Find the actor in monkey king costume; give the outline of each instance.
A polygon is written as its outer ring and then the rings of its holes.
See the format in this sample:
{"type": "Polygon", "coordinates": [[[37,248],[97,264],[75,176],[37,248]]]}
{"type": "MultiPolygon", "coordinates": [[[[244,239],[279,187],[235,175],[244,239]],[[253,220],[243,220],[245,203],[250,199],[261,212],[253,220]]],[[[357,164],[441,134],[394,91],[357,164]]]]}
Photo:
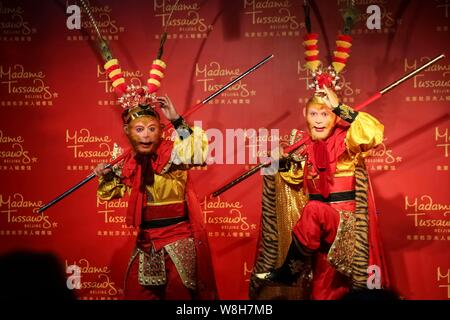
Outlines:
{"type": "MultiPolygon", "coordinates": [[[[308,143],[280,162],[280,170],[272,181],[275,197],[266,196],[262,199],[273,203],[263,203],[263,216],[265,208],[275,208],[277,229],[278,256],[272,267],[262,263],[265,250],[261,251],[252,280],[261,285],[294,285],[301,275],[305,276],[305,270],[312,270],[309,289],[312,299],[339,299],[351,290],[365,289],[373,276],[380,280],[380,285],[387,286],[388,281],[381,255],[381,250],[377,229],[377,220],[368,177],[365,167],[364,159],[372,149],[378,146],[383,140],[384,127],[377,119],[365,112],[358,112],[341,102],[335,92],[338,70],[341,71],[348,56],[351,38],[342,34],[338,39],[332,68],[322,69],[317,58],[317,34],[307,34],[305,40],[307,66],[312,72],[315,91],[303,111],[307,126],[307,132],[295,130],[291,134],[290,145],[309,135],[308,143]]],[[[266,260],[271,257],[266,254],[266,260]]]]}
{"type": "Polygon", "coordinates": [[[111,170],[103,164],[99,165],[95,171],[99,177],[98,195],[103,201],[129,196],[126,221],[128,225],[139,228],[136,245],[127,270],[124,293],[126,299],[216,299],[216,291],[213,268],[200,207],[188,175],[188,168],[205,164],[208,148],[208,142],[205,132],[197,127],[191,128],[177,112],[168,96],[158,97],[153,93],[159,88],[165,65],[161,60],[154,60],[147,86],[125,86],[122,72],[115,58],[105,64],[105,68],[119,97],[119,102],[124,109],[122,116],[124,130],[132,147],[123,160],[111,170]],[[157,108],[170,122],[174,129],[172,137],[165,135],[157,108]]]}

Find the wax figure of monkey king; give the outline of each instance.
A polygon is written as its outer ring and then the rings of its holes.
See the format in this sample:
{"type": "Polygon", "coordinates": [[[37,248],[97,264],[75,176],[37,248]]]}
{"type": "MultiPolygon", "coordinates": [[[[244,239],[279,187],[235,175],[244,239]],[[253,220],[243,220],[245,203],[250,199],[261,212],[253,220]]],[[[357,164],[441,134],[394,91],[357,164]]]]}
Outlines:
{"type": "MultiPolygon", "coordinates": [[[[156,97],[152,85],[156,83],[159,87],[159,79],[151,78],[147,87],[126,86],[116,59],[104,65],[116,90],[120,95],[119,101],[124,109],[122,116],[124,130],[133,148],[119,165],[111,170],[100,164],[95,171],[99,176],[98,196],[105,201],[129,195],[126,223],[139,228],[135,249],[131,257],[127,271],[124,291],[125,299],[175,299],[179,300],[198,299],[216,299],[216,289],[207,237],[203,227],[201,210],[190,181],[187,169],[195,165],[202,165],[207,157],[208,142],[205,132],[197,127],[191,128],[178,113],[168,97],[156,97]],[[163,138],[163,130],[157,110],[160,106],[161,112],[172,124],[176,132],[174,139],[163,138]]],[[[152,70],[161,69],[162,61],[155,61],[152,70]]],[[[150,73],[162,77],[161,71],[150,73]]]]}
{"type": "Polygon", "coordinates": [[[384,127],[377,119],[365,112],[358,112],[340,102],[333,88],[335,84],[336,73],[327,73],[328,71],[313,73],[315,82],[315,93],[308,101],[303,111],[307,126],[307,131],[292,130],[290,144],[293,144],[309,135],[308,142],[292,154],[280,161],[280,170],[272,179],[273,192],[264,194],[263,201],[272,202],[263,204],[263,239],[252,279],[250,296],[257,295],[255,288],[268,287],[282,284],[292,286],[301,283],[308,286],[308,297],[314,299],[339,299],[351,290],[367,289],[368,284],[375,287],[386,286],[388,281],[381,255],[381,250],[376,224],[376,215],[370,189],[370,185],[364,163],[364,159],[372,149],[378,146],[383,140],[384,127]],[[264,219],[271,219],[277,224],[276,245],[277,254],[274,254],[264,224],[264,219]],[[266,211],[273,207],[272,217],[266,211]]]}

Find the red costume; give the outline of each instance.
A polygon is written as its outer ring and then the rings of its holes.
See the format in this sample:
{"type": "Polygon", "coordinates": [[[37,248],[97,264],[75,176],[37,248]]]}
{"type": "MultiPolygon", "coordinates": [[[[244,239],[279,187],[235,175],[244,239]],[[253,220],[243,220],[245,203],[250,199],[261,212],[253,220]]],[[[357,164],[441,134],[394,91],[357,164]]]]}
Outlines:
{"type": "MultiPolygon", "coordinates": [[[[364,160],[370,150],[382,143],[384,127],[378,120],[363,112],[357,112],[340,103],[332,88],[337,89],[338,74],[345,66],[352,38],[343,34],[337,38],[332,66],[325,70],[318,59],[317,34],[306,34],[304,44],[306,51],[306,67],[312,72],[316,92],[308,102],[305,111],[308,133],[295,130],[291,133],[290,145],[300,141],[306,141],[303,146],[281,161],[280,172],[273,177],[265,177],[263,197],[263,230],[260,253],[255,266],[249,295],[256,297],[265,284],[282,284],[293,285],[300,277],[301,297],[309,296],[313,299],[339,299],[351,290],[387,287],[388,281],[377,231],[377,219],[364,160]],[[274,236],[268,232],[270,224],[276,224],[278,233],[274,236]],[[275,246],[278,254],[272,254],[275,246]],[[302,139],[309,134],[310,139],[302,139]]],[[[288,298],[293,296],[284,290],[288,298]]]]}
{"type": "MultiPolygon", "coordinates": [[[[381,255],[377,230],[377,218],[372,199],[367,176],[357,177],[357,167],[364,176],[364,158],[370,149],[374,148],[383,141],[383,127],[376,119],[365,113],[352,112],[347,106],[340,106],[343,110],[349,111],[352,117],[347,119],[351,124],[341,121],[337,123],[331,135],[323,141],[311,142],[306,148],[307,160],[304,164],[304,176],[308,177],[305,184],[310,200],[303,209],[301,217],[293,229],[293,233],[305,251],[314,252],[314,262],[312,285],[312,299],[337,299],[343,296],[352,286],[359,287],[366,287],[368,265],[380,266],[382,283],[386,286],[388,281],[381,255]],[[359,241],[351,234],[356,232],[356,209],[358,200],[360,209],[367,217],[367,221],[360,219],[365,226],[359,231],[366,239],[359,241]],[[368,260],[358,265],[354,262],[359,254],[363,254],[357,259],[365,259],[363,247],[368,250],[368,260]],[[320,152],[325,152],[328,166],[320,168],[320,152]],[[356,181],[362,185],[362,199],[357,198],[356,181]],[[319,150],[316,144],[323,144],[324,150],[319,150]],[[326,185],[320,184],[323,180],[327,181],[326,185]],[[338,233],[340,238],[335,239],[338,233]]],[[[280,173],[285,176],[288,182],[293,182],[288,173],[280,173]]],[[[339,115],[343,114],[338,110],[339,115]]]]}
{"type": "Polygon", "coordinates": [[[146,86],[140,87],[132,85],[127,86],[117,59],[110,59],[104,67],[119,98],[119,102],[124,109],[122,116],[125,131],[133,148],[110,173],[103,172],[98,190],[98,196],[105,201],[129,195],[126,224],[139,228],[136,245],[128,267],[124,291],[126,299],[216,299],[215,279],[201,209],[188,176],[188,169],[195,165],[203,165],[208,151],[208,140],[204,131],[199,128],[190,128],[177,113],[168,97],[156,97],[154,93],[160,87],[166,66],[160,59],[154,60],[146,86]],[[177,134],[174,139],[163,139],[162,128],[155,107],[161,107],[161,110],[171,122],[177,134]]]}
{"type": "Polygon", "coordinates": [[[131,153],[114,173],[101,179],[98,191],[99,197],[106,200],[125,196],[126,191],[131,191],[127,216],[127,223],[140,227],[136,248],[131,258],[126,278],[125,299],[216,299],[215,283],[208,243],[202,220],[202,213],[189,179],[187,170],[191,166],[194,154],[206,155],[207,141],[204,132],[198,128],[194,128],[189,135],[182,140],[178,137],[174,142],[165,139],[159,146],[155,155],[145,157],[131,153]]]}
{"type": "MultiPolygon", "coordinates": [[[[279,221],[285,221],[287,216],[291,218],[293,239],[303,256],[312,256],[311,299],[339,299],[352,288],[363,288],[367,286],[368,273],[367,268],[372,265],[378,266],[380,271],[377,275],[385,288],[389,284],[381,252],[377,230],[377,218],[375,213],[368,180],[364,167],[364,159],[368,152],[383,141],[383,127],[374,117],[362,112],[358,113],[341,104],[334,112],[351,123],[340,120],[325,140],[310,141],[301,151],[291,157],[285,167],[280,170],[275,187],[275,193],[279,194],[275,201],[281,202],[285,199],[292,199],[293,204],[275,203],[279,221]],[[305,194],[308,199],[301,199],[305,194]]],[[[282,239],[285,235],[280,234],[278,241],[281,252],[277,264],[283,261],[288,253],[286,242],[282,239]]],[[[294,130],[291,135],[291,144],[303,138],[306,132],[294,130]]],[[[297,273],[299,266],[291,266],[292,272],[297,273]]]]}
{"type": "Polygon", "coordinates": [[[149,157],[137,156],[132,152],[114,174],[101,178],[98,193],[99,197],[106,200],[125,196],[126,191],[131,191],[128,209],[127,222],[140,227],[135,251],[132,256],[127,274],[125,293],[125,299],[214,299],[216,294],[214,275],[205,231],[203,226],[201,209],[190,182],[187,170],[192,157],[191,152],[199,152],[204,153],[207,149],[207,141],[203,131],[195,127],[191,135],[183,140],[178,138],[175,142],[164,140],[158,148],[156,155],[149,157]],[[141,180],[145,184],[144,189],[140,188],[141,180]]]}

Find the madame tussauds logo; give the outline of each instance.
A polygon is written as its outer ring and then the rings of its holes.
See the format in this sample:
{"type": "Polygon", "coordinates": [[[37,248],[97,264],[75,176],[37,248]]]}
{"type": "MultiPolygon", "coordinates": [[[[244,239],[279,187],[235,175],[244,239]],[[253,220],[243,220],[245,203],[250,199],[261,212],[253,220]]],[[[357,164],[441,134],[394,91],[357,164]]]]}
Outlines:
{"type": "Polygon", "coordinates": [[[47,75],[42,71],[29,71],[25,70],[24,66],[20,64],[16,64],[12,66],[6,66],[0,65],[0,82],[7,88],[7,92],[14,97],[18,97],[26,99],[38,99],[49,100],[58,96],[56,93],[51,91],[50,86],[48,86],[44,80],[47,75]]]}
{"type": "Polygon", "coordinates": [[[201,18],[199,13],[200,5],[196,2],[189,1],[189,3],[174,3],[177,1],[159,0],[154,0],[154,6],[155,16],[161,18],[161,23],[162,27],[171,27],[178,28],[178,31],[201,32],[206,32],[213,27],[206,23],[204,18],[201,18]],[[172,17],[168,20],[172,10],[173,13],[172,17]]]}
{"type": "Polygon", "coordinates": [[[382,162],[389,164],[395,163],[396,162],[396,158],[395,157],[392,153],[393,152],[392,150],[387,148],[385,143],[383,142],[375,149],[369,150],[368,154],[370,158],[365,161],[371,162],[369,160],[374,158],[378,158],[382,160],[382,162]]]}
{"type": "Polygon", "coordinates": [[[37,158],[30,155],[29,151],[25,149],[23,145],[26,142],[22,136],[10,136],[4,135],[3,131],[0,130],[0,159],[2,160],[2,164],[22,164],[26,165],[37,162],[37,158]]]}
{"type": "Polygon", "coordinates": [[[269,26],[269,29],[274,30],[286,29],[291,31],[300,29],[300,25],[297,20],[297,18],[292,12],[292,3],[288,0],[279,1],[269,0],[244,0],[243,8],[251,11],[245,11],[245,14],[251,16],[253,25],[265,25],[269,26]]]}
{"type": "Polygon", "coordinates": [[[24,19],[24,10],[21,6],[11,7],[6,7],[2,1],[0,1],[0,35],[20,35],[24,36],[31,35],[35,30],[29,26],[29,22],[24,19]]]}
{"type": "Polygon", "coordinates": [[[450,140],[448,133],[448,128],[442,129],[436,126],[435,131],[435,137],[436,147],[441,148],[442,148],[443,152],[445,158],[448,158],[449,154],[450,140]]]}
{"type": "MultiPolygon", "coordinates": [[[[216,84],[212,83],[218,78],[223,76],[228,82],[240,75],[240,68],[229,68],[223,67],[219,62],[213,61],[208,64],[201,65],[197,63],[196,65],[195,76],[197,77],[197,81],[203,83],[203,91],[208,93],[217,91],[219,89],[224,85],[221,84],[216,84]]],[[[247,98],[256,94],[255,90],[250,91],[247,86],[247,84],[242,83],[242,80],[235,84],[222,94],[223,96],[228,97],[247,98]]]]}
{"type": "Polygon", "coordinates": [[[23,224],[25,228],[39,228],[48,229],[55,225],[51,222],[49,217],[43,214],[36,214],[37,209],[41,207],[43,204],[41,200],[35,201],[29,200],[25,200],[22,194],[16,193],[13,195],[5,196],[0,193],[0,212],[6,214],[8,224],[23,224]],[[26,210],[31,212],[27,215],[16,215],[21,210],[26,210]]]}
{"type": "Polygon", "coordinates": [[[433,228],[438,228],[433,230],[436,232],[450,232],[450,229],[444,229],[446,228],[450,228],[450,221],[447,217],[450,213],[450,203],[446,204],[435,202],[430,195],[423,195],[419,197],[416,197],[411,200],[405,195],[405,210],[408,216],[414,217],[414,227],[433,228]],[[436,218],[436,216],[441,216],[440,218],[436,218]],[[435,217],[430,217],[432,215],[435,217]]]}
{"type": "Polygon", "coordinates": [[[403,158],[399,156],[394,155],[394,151],[388,148],[385,142],[387,139],[385,138],[383,142],[378,146],[374,149],[369,150],[367,159],[365,159],[366,163],[370,165],[368,169],[375,170],[395,170],[397,169],[396,165],[402,162],[403,158]]]}
{"type": "Polygon", "coordinates": [[[97,212],[104,215],[104,223],[109,224],[126,224],[126,218],[123,213],[119,216],[115,216],[116,209],[123,209],[128,207],[128,202],[120,199],[109,201],[102,201],[98,196],[96,204],[97,208],[97,212]]]}
{"type": "Polygon", "coordinates": [[[111,138],[107,135],[103,136],[92,135],[89,129],[83,128],[79,130],[70,131],[68,128],[66,131],[65,141],[67,145],[67,148],[72,150],[73,154],[72,154],[75,159],[91,159],[106,158],[110,159],[112,155],[112,142],[111,138]]]}
{"type": "Polygon", "coordinates": [[[74,289],[89,290],[88,294],[97,295],[101,295],[116,296],[119,292],[115,286],[115,282],[111,281],[110,276],[111,271],[108,266],[92,266],[87,259],[82,258],[77,261],[70,265],[69,265],[67,260],[65,261],[66,271],[69,275],[67,279],[67,285],[69,289],[74,289]],[[80,281],[82,277],[84,281],[80,281]]]}
{"type": "Polygon", "coordinates": [[[438,287],[441,288],[446,288],[447,298],[450,299],[450,269],[445,270],[445,268],[442,269],[442,271],[441,271],[441,267],[437,267],[437,277],[438,287]],[[446,270],[446,274],[445,272],[446,270]]]}
{"type": "MultiPolygon", "coordinates": [[[[121,32],[121,28],[117,25],[117,21],[111,18],[112,11],[111,7],[107,5],[101,6],[93,6],[86,0],[87,5],[89,8],[102,35],[115,35],[121,32]]],[[[90,19],[87,19],[88,15],[85,11],[84,6],[80,6],[81,10],[82,10],[84,19],[82,20],[81,25],[82,29],[87,30],[96,31],[94,30],[95,26],[92,23],[90,19]]]]}
{"type": "Polygon", "coordinates": [[[269,143],[273,147],[283,146],[284,147],[289,144],[290,136],[289,134],[282,136],[280,136],[277,130],[275,134],[269,134],[269,131],[266,129],[259,129],[258,132],[254,129],[246,129],[244,134],[246,138],[248,143],[247,147],[249,151],[249,159],[248,164],[252,165],[257,164],[257,159],[262,159],[270,157],[270,151],[268,148],[269,143]]]}
{"type": "Polygon", "coordinates": [[[215,225],[220,225],[222,230],[234,230],[247,231],[251,227],[247,221],[247,217],[242,215],[241,210],[244,206],[238,201],[234,202],[222,201],[219,196],[214,200],[208,199],[206,196],[201,204],[203,208],[204,216],[204,220],[206,224],[215,225]],[[216,215],[212,216],[211,214],[215,213],[218,209],[222,210],[224,209],[229,211],[226,216],[216,215]]]}
{"type": "MultiPolygon", "coordinates": [[[[422,72],[413,77],[413,88],[432,89],[434,94],[442,93],[446,93],[450,92],[450,64],[436,63],[426,69],[422,72]],[[430,77],[435,79],[429,79],[430,77]]],[[[420,65],[425,63],[431,60],[430,57],[421,57],[411,60],[405,58],[404,63],[404,67],[405,73],[415,69],[420,65]]]]}

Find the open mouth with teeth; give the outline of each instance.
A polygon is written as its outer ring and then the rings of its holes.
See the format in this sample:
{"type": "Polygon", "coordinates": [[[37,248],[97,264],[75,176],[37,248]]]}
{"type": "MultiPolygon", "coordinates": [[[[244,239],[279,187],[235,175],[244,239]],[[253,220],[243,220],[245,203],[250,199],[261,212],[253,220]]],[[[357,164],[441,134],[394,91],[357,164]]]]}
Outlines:
{"type": "Polygon", "coordinates": [[[322,132],[327,128],[325,127],[318,127],[314,126],[314,130],[317,132],[322,132]]]}

